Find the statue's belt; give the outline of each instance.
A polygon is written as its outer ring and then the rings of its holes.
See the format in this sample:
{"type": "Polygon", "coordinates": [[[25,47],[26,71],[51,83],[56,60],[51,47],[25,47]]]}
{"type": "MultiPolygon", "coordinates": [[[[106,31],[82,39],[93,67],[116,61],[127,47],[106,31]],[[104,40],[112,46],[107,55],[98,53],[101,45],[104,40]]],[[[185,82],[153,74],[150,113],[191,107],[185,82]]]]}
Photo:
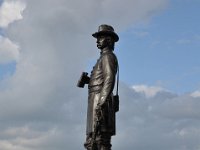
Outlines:
{"type": "Polygon", "coordinates": [[[95,92],[99,93],[100,92],[102,88],[102,84],[100,85],[98,85],[88,86],[89,93],[95,92]]]}

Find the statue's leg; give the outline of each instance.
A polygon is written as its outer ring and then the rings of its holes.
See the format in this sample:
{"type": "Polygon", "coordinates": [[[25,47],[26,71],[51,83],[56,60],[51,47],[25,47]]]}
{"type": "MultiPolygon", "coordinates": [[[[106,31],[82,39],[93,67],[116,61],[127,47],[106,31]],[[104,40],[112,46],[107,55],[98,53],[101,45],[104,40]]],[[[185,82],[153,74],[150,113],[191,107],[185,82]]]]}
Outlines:
{"type": "Polygon", "coordinates": [[[91,135],[87,135],[86,139],[86,143],[85,141],[84,146],[87,150],[91,150],[91,135]]]}
{"type": "Polygon", "coordinates": [[[111,144],[111,138],[110,134],[102,133],[102,134],[98,136],[98,150],[111,150],[112,145],[111,144]]]}
{"type": "Polygon", "coordinates": [[[87,135],[86,140],[85,144],[84,142],[84,147],[88,150],[99,150],[98,146],[95,141],[92,141],[92,139],[93,133],[89,134],[91,135],[87,135]],[[96,143],[93,143],[94,142],[96,143]]]}

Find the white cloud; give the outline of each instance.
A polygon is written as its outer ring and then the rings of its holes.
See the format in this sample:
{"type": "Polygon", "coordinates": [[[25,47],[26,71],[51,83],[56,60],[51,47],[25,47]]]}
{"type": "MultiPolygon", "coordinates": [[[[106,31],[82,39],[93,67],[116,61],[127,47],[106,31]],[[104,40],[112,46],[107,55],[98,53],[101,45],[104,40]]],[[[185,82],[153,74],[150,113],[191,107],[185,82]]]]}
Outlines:
{"type": "Polygon", "coordinates": [[[147,97],[151,97],[155,96],[158,92],[165,91],[163,88],[157,86],[153,86],[141,85],[135,85],[131,87],[137,92],[140,92],[145,94],[147,97]]]}
{"type": "MultiPolygon", "coordinates": [[[[95,57],[98,52],[95,41],[90,34],[95,32],[100,23],[107,23],[112,24],[115,28],[117,33],[137,22],[147,20],[156,12],[159,12],[165,5],[167,1],[163,0],[131,0],[118,1],[110,0],[100,1],[88,0],[84,1],[62,0],[44,0],[40,1],[26,0],[27,7],[23,14],[24,18],[6,29],[6,36],[20,44],[20,58],[18,61],[15,74],[11,77],[4,88],[0,90],[0,116],[1,120],[0,129],[0,148],[7,150],[67,150],[65,149],[76,150],[82,148],[85,138],[85,125],[87,98],[87,89],[79,89],[75,87],[80,74],[86,67],[87,61],[95,57]]],[[[199,131],[200,129],[199,112],[200,102],[199,97],[193,97],[189,94],[180,96],[165,90],[164,88],[155,86],[139,85],[130,88],[126,85],[120,82],[120,110],[117,114],[117,136],[113,138],[113,149],[117,150],[121,149],[160,150],[194,150],[198,149],[200,137],[199,131]]]]}
{"type": "Polygon", "coordinates": [[[23,18],[22,16],[22,12],[23,12],[26,6],[22,1],[18,0],[6,0],[1,4],[0,9],[0,27],[4,28],[8,26],[11,23],[15,21],[19,20],[23,18]]]}
{"type": "Polygon", "coordinates": [[[199,146],[199,142],[200,138],[199,134],[200,130],[199,126],[200,124],[199,117],[200,119],[200,113],[199,109],[200,105],[200,99],[191,97],[190,94],[184,95],[179,96],[169,92],[162,91],[151,97],[147,97],[143,94],[141,92],[137,92],[131,88],[129,89],[124,85],[120,84],[120,112],[117,114],[118,118],[117,126],[119,130],[118,129],[116,140],[114,143],[116,149],[137,149],[144,150],[148,149],[152,150],[156,150],[160,149],[165,150],[182,150],[183,148],[186,150],[196,150],[199,146]],[[122,145],[120,141],[124,141],[122,145]]]}
{"type": "Polygon", "coordinates": [[[0,64],[3,63],[7,63],[13,61],[18,61],[19,57],[19,46],[11,41],[11,40],[5,37],[0,36],[0,64]]]}
{"type": "Polygon", "coordinates": [[[43,129],[39,129],[37,122],[35,125],[34,123],[34,127],[28,126],[23,127],[23,126],[16,128],[15,127],[8,129],[6,129],[6,132],[0,134],[4,136],[4,140],[0,139],[0,148],[5,148],[2,150],[36,150],[34,149],[41,150],[45,150],[66,149],[71,148],[76,149],[82,147],[82,145],[78,144],[77,140],[80,140],[79,136],[73,135],[79,133],[77,132],[81,132],[80,129],[71,131],[69,129],[67,130],[65,129],[61,126],[57,127],[55,126],[51,128],[48,127],[43,129]],[[12,136],[8,133],[13,132],[13,129],[15,134],[16,135],[12,136]]]}
{"type": "Polygon", "coordinates": [[[200,97],[200,91],[196,91],[192,93],[191,92],[191,96],[195,98],[196,98],[200,97]]]}

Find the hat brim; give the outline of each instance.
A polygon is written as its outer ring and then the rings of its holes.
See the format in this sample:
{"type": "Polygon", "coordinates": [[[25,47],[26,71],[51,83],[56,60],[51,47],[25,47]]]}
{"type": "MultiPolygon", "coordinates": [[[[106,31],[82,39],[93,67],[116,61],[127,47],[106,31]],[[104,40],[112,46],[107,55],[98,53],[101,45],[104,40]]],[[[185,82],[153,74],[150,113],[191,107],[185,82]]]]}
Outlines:
{"type": "Polygon", "coordinates": [[[104,31],[98,31],[100,32],[96,32],[91,35],[96,38],[99,36],[104,35],[109,35],[113,37],[116,43],[119,39],[118,35],[114,32],[104,31]]]}

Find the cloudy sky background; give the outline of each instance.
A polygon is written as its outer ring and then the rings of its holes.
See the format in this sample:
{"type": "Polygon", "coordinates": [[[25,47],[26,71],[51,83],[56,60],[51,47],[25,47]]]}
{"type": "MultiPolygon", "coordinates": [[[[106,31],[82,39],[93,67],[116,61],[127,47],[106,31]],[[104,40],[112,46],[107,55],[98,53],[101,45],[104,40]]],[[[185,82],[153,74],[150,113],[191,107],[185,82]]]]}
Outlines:
{"type": "Polygon", "coordinates": [[[0,128],[0,150],[74,150],[83,149],[83,144],[85,140],[85,132],[87,93],[87,89],[77,89],[76,84],[82,70],[90,72],[99,54],[95,41],[91,34],[96,31],[99,24],[105,23],[113,25],[120,38],[115,51],[119,59],[120,67],[120,111],[117,115],[117,136],[113,137],[113,149],[118,150],[124,149],[155,150],[200,150],[200,78],[200,62],[199,55],[200,41],[199,0],[193,0],[112,0],[97,1],[91,0],[82,1],[64,0],[44,0],[40,1],[26,0],[0,0],[0,128]]]}

